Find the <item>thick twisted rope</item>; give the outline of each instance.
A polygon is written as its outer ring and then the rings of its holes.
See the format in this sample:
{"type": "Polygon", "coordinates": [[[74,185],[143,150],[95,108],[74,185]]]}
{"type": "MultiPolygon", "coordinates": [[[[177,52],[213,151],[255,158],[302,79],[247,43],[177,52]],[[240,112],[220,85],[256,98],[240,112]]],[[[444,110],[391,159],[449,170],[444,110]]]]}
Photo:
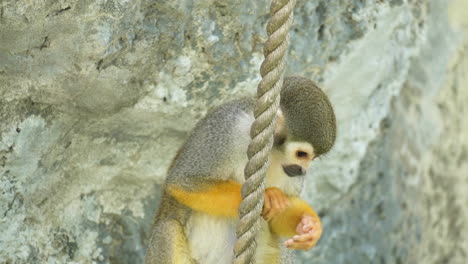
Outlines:
{"type": "Polygon", "coordinates": [[[286,61],[286,53],[288,49],[288,41],[289,31],[292,23],[293,11],[296,0],[273,0],[270,9],[271,18],[267,26],[268,39],[264,47],[264,54],[265,58],[260,69],[262,79],[257,88],[257,100],[254,112],[255,120],[251,128],[250,135],[252,139],[248,147],[247,155],[249,159],[244,171],[246,180],[242,187],[242,196],[243,200],[239,208],[240,221],[237,228],[237,241],[234,250],[235,257],[234,264],[254,263],[254,257],[256,249],[256,237],[259,231],[265,186],[264,182],[269,164],[269,156],[273,143],[273,134],[280,101],[280,93],[283,82],[283,78],[286,61]]]}

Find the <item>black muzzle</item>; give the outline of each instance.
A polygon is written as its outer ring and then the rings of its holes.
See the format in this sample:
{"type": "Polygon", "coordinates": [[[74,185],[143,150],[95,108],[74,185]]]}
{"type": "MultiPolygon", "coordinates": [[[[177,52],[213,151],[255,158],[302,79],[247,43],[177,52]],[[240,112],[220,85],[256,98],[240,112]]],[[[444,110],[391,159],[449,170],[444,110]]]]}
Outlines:
{"type": "Polygon", "coordinates": [[[297,165],[284,165],[283,168],[284,172],[290,177],[302,176],[306,174],[306,170],[301,166],[297,165]]]}

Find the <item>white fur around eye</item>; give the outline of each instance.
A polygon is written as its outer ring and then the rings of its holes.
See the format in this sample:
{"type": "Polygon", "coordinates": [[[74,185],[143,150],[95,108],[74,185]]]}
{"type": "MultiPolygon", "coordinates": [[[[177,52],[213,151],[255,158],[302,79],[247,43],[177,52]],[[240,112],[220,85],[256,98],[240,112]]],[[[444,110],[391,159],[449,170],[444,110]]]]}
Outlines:
{"type": "Polygon", "coordinates": [[[296,162],[298,158],[297,156],[297,152],[300,151],[306,152],[309,158],[313,158],[315,155],[312,145],[306,142],[286,142],[285,152],[287,157],[286,157],[288,161],[292,163],[296,162]]]}

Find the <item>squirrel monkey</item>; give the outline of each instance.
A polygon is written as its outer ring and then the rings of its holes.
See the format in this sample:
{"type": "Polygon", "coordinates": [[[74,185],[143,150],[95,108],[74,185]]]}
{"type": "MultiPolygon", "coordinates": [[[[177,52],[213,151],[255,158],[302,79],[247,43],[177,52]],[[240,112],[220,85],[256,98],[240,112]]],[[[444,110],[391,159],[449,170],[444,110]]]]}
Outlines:
{"type": "MultiPolygon", "coordinates": [[[[241,202],[241,185],[244,181],[244,167],[247,161],[246,151],[250,141],[249,132],[254,119],[253,112],[255,101],[250,98],[243,98],[226,103],[216,108],[197,124],[184,144],[177,153],[168,171],[160,206],[151,233],[145,263],[150,264],[186,263],[213,264],[231,263],[233,259],[233,248],[236,241],[236,227],[238,220],[238,208],[241,202]]],[[[322,231],[320,219],[309,205],[298,197],[307,170],[312,160],[331,149],[336,138],[336,123],[333,109],[326,95],[310,80],[300,77],[288,77],[284,80],[274,136],[274,144],[270,157],[270,166],[267,173],[264,200],[262,227],[257,243],[255,263],[281,263],[281,239],[286,239],[283,243],[286,248],[307,250],[313,247],[320,237],[322,231]]]]}

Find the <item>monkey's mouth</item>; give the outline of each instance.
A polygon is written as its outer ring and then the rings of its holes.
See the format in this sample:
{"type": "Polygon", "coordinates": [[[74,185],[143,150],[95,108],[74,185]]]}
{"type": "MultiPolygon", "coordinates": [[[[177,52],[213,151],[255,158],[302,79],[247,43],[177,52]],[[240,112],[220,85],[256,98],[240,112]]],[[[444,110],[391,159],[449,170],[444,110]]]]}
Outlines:
{"type": "Polygon", "coordinates": [[[286,174],[290,177],[303,176],[306,174],[306,170],[301,166],[297,165],[293,164],[295,165],[283,165],[283,169],[286,174]]]}

